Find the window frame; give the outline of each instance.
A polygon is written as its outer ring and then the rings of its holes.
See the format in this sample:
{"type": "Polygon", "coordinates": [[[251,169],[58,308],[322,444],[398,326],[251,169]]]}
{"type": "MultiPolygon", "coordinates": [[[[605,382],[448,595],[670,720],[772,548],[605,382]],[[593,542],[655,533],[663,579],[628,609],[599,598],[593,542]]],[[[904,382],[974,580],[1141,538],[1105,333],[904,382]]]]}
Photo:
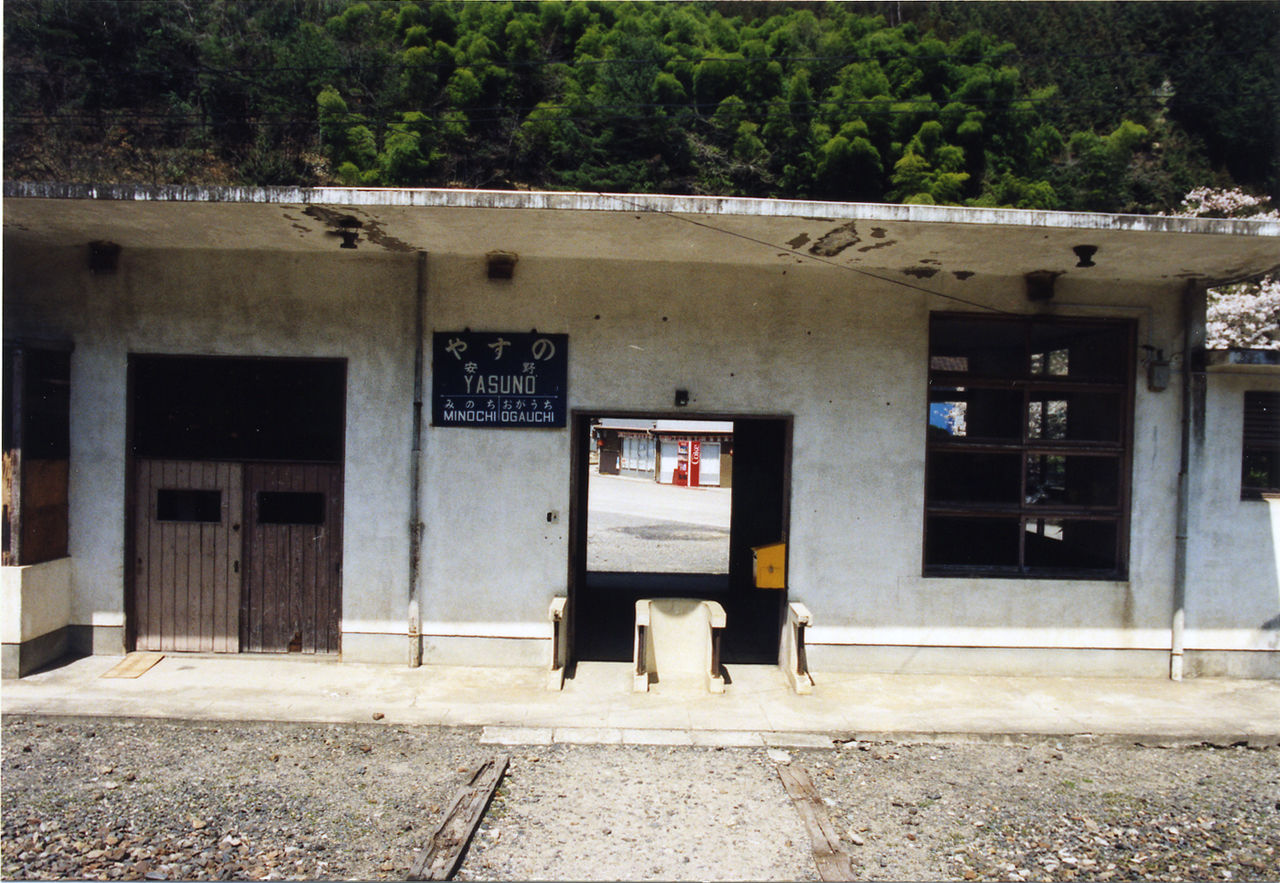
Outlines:
{"type": "Polygon", "coordinates": [[[1280,469],[1277,469],[1276,483],[1269,486],[1255,486],[1247,482],[1250,453],[1266,452],[1280,460],[1280,391],[1262,390],[1246,390],[1243,395],[1242,408],[1241,477],[1240,499],[1245,500],[1260,500],[1270,495],[1280,494],[1280,469]]]}
{"type": "Polygon", "coordinates": [[[1121,581],[1128,579],[1132,483],[1133,432],[1136,360],[1136,321],[1131,319],[1058,316],[998,316],[976,313],[937,311],[930,314],[928,353],[922,573],[926,577],[986,577],[1036,579],[1079,579],[1121,581]],[[1058,376],[1033,369],[1035,331],[1048,326],[1108,329],[1124,339],[1125,348],[1116,379],[1058,376]],[[1003,376],[976,374],[934,360],[939,323],[969,322],[1021,326],[1022,373],[1003,376]],[[1003,392],[1012,400],[1020,393],[1019,438],[968,438],[936,433],[929,426],[934,404],[945,400],[937,392],[958,387],[1003,392]],[[1063,500],[1047,503],[1027,501],[1029,467],[1033,458],[1046,457],[1098,457],[1115,461],[1117,474],[1114,502],[1069,503],[1063,500]],[[999,519],[1017,528],[1016,564],[930,563],[930,527],[937,518],[949,518],[979,527],[978,519],[999,519]],[[1114,440],[1092,440],[1032,437],[1029,428],[1032,401],[1049,401],[1049,395],[1120,396],[1114,440]],[[1115,525],[1114,568],[1028,563],[1027,536],[1033,524],[1043,533],[1047,522],[1088,521],[1115,525]],[[937,499],[934,475],[942,460],[952,456],[1017,457],[1019,473],[1017,502],[989,502],[937,499]]]}

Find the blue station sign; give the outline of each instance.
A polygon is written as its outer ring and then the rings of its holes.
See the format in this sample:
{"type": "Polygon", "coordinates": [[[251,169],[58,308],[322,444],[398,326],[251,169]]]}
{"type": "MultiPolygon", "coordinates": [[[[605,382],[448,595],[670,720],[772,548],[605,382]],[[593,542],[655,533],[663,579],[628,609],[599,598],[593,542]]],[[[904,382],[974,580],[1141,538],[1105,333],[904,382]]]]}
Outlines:
{"type": "Polygon", "coordinates": [[[568,334],[556,334],[462,331],[433,333],[432,426],[443,427],[518,428],[560,428],[566,426],[568,334]]]}

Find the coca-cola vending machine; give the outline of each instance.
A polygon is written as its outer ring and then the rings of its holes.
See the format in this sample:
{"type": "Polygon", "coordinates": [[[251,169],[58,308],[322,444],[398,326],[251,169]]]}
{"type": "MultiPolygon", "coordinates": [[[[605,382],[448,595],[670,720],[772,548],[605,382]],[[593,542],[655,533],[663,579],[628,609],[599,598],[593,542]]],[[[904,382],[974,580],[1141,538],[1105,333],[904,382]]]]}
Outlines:
{"type": "Polygon", "coordinates": [[[680,486],[688,486],[689,482],[689,441],[679,441],[677,444],[677,458],[673,474],[673,485],[680,486]]]}

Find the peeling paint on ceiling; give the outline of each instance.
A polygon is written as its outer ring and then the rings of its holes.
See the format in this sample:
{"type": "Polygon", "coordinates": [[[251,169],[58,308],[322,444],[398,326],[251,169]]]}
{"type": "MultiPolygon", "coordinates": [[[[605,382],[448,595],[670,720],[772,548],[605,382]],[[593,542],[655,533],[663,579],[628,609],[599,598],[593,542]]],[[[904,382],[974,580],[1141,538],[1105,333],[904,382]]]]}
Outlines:
{"type": "Polygon", "coordinates": [[[905,275],[911,276],[922,279],[931,278],[939,272],[938,268],[930,267],[908,267],[900,271],[905,275]]]}
{"type": "Polygon", "coordinates": [[[893,246],[897,244],[897,240],[884,240],[886,241],[871,244],[869,245],[860,247],[858,251],[863,253],[872,251],[878,249],[893,246]]]}
{"type": "Polygon", "coordinates": [[[850,221],[831,230],[815,242],[809,249],[810,253],[822,257],[835,257],[848,248],[855,245],[861,241],[856,229],[856,222],[850,221]]]}

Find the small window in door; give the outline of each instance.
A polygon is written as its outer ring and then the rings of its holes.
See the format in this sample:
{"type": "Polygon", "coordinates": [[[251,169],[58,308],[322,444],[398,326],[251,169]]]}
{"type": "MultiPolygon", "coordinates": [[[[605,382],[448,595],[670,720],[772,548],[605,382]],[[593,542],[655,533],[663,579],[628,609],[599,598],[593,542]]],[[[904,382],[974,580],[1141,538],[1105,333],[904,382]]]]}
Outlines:
{"type": "Polygon", "coordinates": [[[170,522],[207,523],[221,523],[221,490],[157,489],[156,515],[157,521],[170,522]]]}
{"type": "Polygon", "coordinates": [[[299,525],[320,525],[325,523],[325,494],[317,492],[264,492],[257,493],[258,524],[299,525]]]}

